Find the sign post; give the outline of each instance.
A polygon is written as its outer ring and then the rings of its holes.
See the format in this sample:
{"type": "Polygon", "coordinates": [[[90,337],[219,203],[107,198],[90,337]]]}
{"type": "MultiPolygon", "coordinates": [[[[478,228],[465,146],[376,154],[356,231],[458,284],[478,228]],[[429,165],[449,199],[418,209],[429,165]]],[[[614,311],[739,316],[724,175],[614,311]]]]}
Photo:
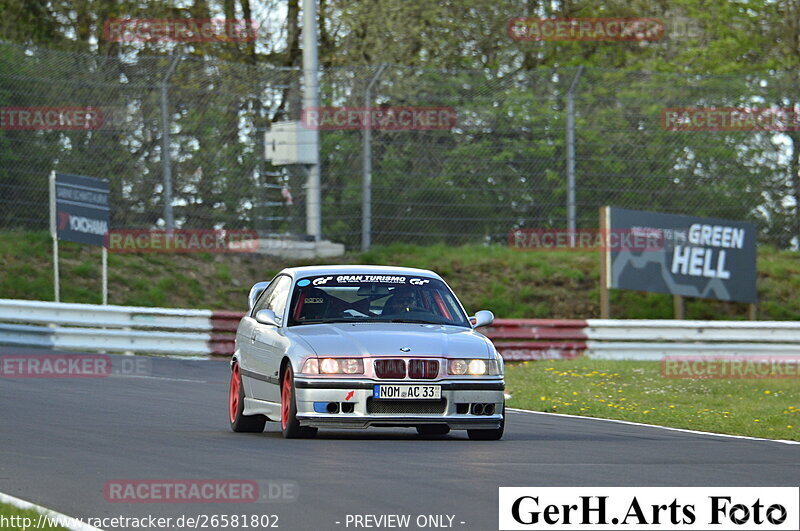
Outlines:
{"type": "MultiPolygon", "coordinates": [[[[607,245],[602,245],[600,252],[601,263],[600,264],[600,319],[610,319],[610,295],[609,291],[610,285],[610,251],[607,245]]],[[[605,235],[609,234],[609,207],[600,207],[600,226],[601,234],[605,235]]]]}
{"type": "Polygon", "coordinates": [[[56,222],[55,181],[55,171],[52,171],[49,178],[50,212],[50,230],[53,243],[53,255],[54,277],[54,298],[55,302],[60,302],[60,289],[58,247],[58,242],[56,222]]]}
{"type": "Polygon", "coordinates": [[[673,295],[674,319],[680,320],[685,318],[685,302],[683,296],[679,295],[673,295]]]}
{"type": "Polygon", "coordinates": [[[53,240],[55,301],[60,303],[60,289],[58,259],[58,241],[62,240],[102,247],[102,302],[107,305],[107,250],[105,246],[105,238],[109,228],[109,180],[76,175],[65,174],[52,171],[50,177],[50,226],[53,240]]]}
{"type": "Polygon", "coordinates": [[[102,258],[102,305],[108,305],[108,285],[107,262],[107,249],[104,245],[101,250],[102,258]]]}

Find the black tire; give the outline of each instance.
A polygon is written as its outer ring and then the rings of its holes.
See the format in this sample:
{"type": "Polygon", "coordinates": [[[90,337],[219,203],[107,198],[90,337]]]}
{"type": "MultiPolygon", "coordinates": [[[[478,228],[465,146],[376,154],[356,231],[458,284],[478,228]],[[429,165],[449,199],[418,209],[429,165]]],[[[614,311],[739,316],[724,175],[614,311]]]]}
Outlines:
{"type": "Polygon", "coordinates": [[[469,440],[492,441],[500,440],[503,436],[505,423],[505,407],[503,403],[502,414],[502,419],[499,428],[495,429],[467,429],[469,440]]]}
{"type": "Polygon", "coordinates": [[[293,378],[293,373],[290,363],[285,369],[281,379],[281,423],[282,433],[284,438],[312,438],[316,436],[317,432],[317,428],[305,427],[300,426],[297,416],[297,411],[293,378]]]}
{"type": "Polygon", "coordinates": [[[424,437],[441,436],[448,434],[450,430],[449,426],[442,424],[430,424],[428,425],[420,425],[416,427],[416,429],[419,435],[424,437]]]}
{"type": "Polygon", "coordinates": [[[267,419],[265,415],[255,415],[247,416],[243,415],[244,405],[244,390],[240,373],[238,363],[234,363],[231,369],[231,379],[229,391],[229,417],[231,430],[237,432],[258,433],[263,432],[267,419]]]}

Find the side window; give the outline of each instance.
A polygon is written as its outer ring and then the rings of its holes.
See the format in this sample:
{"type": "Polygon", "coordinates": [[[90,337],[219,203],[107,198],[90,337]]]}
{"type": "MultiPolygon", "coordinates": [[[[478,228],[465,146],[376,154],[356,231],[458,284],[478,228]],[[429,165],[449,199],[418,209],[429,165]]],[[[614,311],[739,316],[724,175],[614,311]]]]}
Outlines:
{"type": "Polygon", "coordinates": [[[278,319],[278,323],[282,322],[284,312],[292,283],[290,278],[284,275],[275,280],[275,289],[268,295],[268,299],[266,302],[266,307],[274,312],[278,319]]]}

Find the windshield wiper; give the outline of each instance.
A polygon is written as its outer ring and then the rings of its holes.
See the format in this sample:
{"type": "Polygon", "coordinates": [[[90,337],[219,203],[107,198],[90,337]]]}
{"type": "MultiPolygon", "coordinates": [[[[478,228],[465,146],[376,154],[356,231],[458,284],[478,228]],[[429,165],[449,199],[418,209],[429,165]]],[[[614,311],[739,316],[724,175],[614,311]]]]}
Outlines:
{"type": "Polygon", "coordinates": [[[389,319],[388,322],[397,323],[404,323],[425,324],[429,324],[438,325],[444,323],[431,322],[433,321],[419,319],[401,318],[396,318],[394,319],[389,319]]]}
{"type": "Polygon", "coordinates": [[[294,325],[315,324],[328,324],[345,323],[351,321],[340,319],[311,319],[309,320],[297,321],[293,323],[294,325]]]}

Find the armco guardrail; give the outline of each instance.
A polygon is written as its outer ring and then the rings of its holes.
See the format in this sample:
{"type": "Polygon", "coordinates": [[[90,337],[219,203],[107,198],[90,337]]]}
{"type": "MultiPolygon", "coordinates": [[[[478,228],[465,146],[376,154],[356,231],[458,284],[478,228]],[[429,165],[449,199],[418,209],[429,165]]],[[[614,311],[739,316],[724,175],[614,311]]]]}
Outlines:
{"type": "MultiPolygon", "coordinates": [[[[580,356],[611,359],[656,359],[670,355],[716,356],[745,355],[800,355],[800,322],[629,320],[594,320],[496,319],[492,325],[479,330],[492,340],[506,360],[566,359],[580,356]]],[[[90,351],[137,352],[182,355],[230,355],[234,349],[234,334],[243,312],[111,306],[0,299],[0,344],[90,351]]]]}
{"type": "Polygon", "coordinates": [[[120,352],[140,352],[183,355],[203,355],[226,350],[228,344],[233,345],[233,337],[230,333],[231,327],[222,327],[219,334],[213,329],[220,313],[224,321],[233,312],[213,312],[209,310],[193,310],[45,302],[39,301],[0,299],[0,344],[20,346],[34,346],[72,350],[120,352]]]}
{"type": "Polygon", "coordinates": [[[493,325],[481,330],[490,338],[506,360],[566,359],[581,356],[604,359],[652,360],[667,356],[728,356],[732,355],[771,356],[800,354],[800,322],[766,321],[612,320],[591,319],[587,320],[520,320],[497,319],[493,325]]]}
{"type": "Polygon", "coordinates": [[[613,320],[589,319],[586,324],[587,348],[585,354],[591,358],[642,360],[671,356],[775,356],[800,354],[800,322],[788,321],[713,321],[647,320],[613,320]]]}
{"type": "Polygon", "coordinates": [[[507,319],[496,319],[491,326],[479,329],[482,333],[492,340],[495,346],[506,361],[527,360],[556,359],[573,358],[582,355],[586,348],[586,332],[587,322],[583,320],[508,319],[507,319]]]}

